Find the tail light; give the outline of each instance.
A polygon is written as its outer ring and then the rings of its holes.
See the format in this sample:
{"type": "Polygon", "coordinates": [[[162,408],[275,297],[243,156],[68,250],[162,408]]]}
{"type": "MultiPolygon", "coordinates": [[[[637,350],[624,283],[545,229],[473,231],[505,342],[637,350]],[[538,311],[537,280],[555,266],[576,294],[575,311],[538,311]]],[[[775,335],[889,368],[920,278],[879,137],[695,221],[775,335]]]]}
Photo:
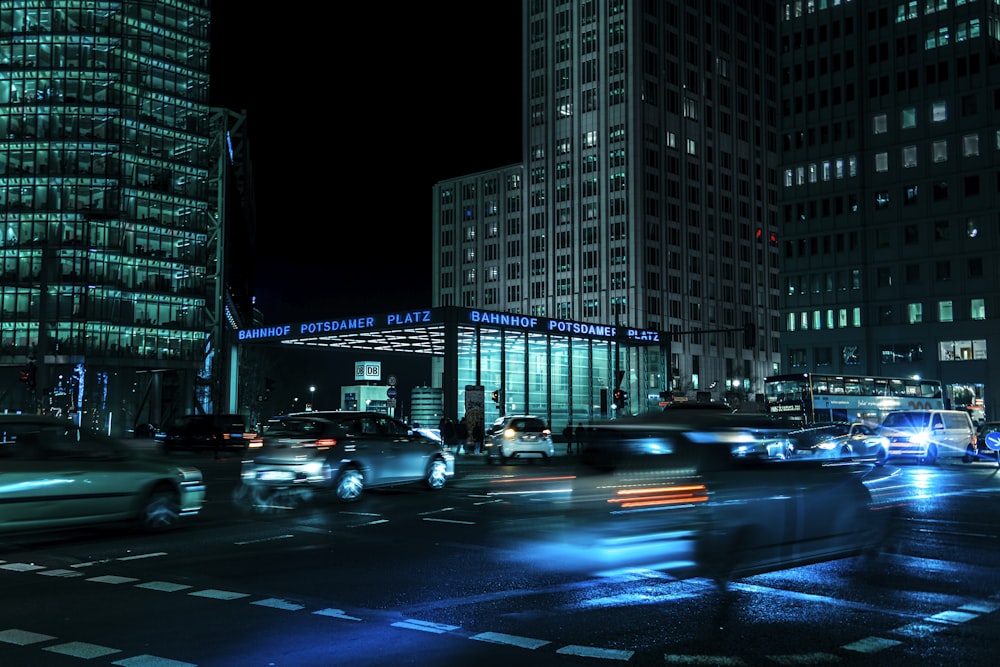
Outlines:
{"type": "Polygon", "coordinates": [[[632,509],[646,507],[699,503],[709,501],[708,488],[703,484],[693,484],[691,485],[624,489],[620,489],[615,492],[615,497],[609,499],[608,502],[619,505],[622,509],[632,509]]]}
{"type": "Polygon", "coordinates": [[[317,450],[326,450],[335,447],[337,443],[336,439],[332,438],[326,438],[322,439],[315,440],[315,446],[317,450]]]}

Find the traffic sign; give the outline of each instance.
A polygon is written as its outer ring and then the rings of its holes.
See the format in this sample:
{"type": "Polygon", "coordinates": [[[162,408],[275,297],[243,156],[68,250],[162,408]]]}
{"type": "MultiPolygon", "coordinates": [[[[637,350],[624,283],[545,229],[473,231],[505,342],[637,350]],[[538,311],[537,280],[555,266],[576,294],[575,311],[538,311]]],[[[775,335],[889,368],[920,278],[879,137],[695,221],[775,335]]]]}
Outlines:
{"type": "Polygon", "coordinates": [[[397,390],[396,388],[391,386],[386,390],[386,394],[388,398],[392,399],[396,398],[397,394],[397,390]]]}
{"type": "Polygon", "coordinates": [[[389,375],[387,379],[388,385],[394,387],[397,383],[397,379],[395,375],[389,375]]]}

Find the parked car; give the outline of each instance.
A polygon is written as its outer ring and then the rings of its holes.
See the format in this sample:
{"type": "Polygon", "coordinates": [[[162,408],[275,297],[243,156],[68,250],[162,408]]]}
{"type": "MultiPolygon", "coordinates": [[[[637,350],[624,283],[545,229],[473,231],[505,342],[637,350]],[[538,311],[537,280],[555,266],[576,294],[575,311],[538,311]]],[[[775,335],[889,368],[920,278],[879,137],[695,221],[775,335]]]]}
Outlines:
{"type": "Polygon", "coordinates": [[[243,451],[257,434],[247,429],[243,416],[236,414],[195,414],[182,416],[173,420],[155,434],[154,439],[160,443],[165,454],[181,450],[199,451],[243,451]]]}
{"type": "Polygon", "coordinates": [[[380,413],[357,411],[305,413],[271,419],[261,437],[261,447],[250,450],[252,457],[243,462],[240,485],[235,496],[237,502],[261,509],[270,509],[277,503],[296,502],[307,499],[317,492],[328,492],[344,503],[358,501],[368,489],[420,482],[432,490],[442,489],[455,472],[455,458],[442,444],[417,432],[405,423],[380,413]]]}
{"type": "MultiPolygon", "coordinates": [[[[730,444],[707,436],[702,423],[642,418],[592,425],[587,432],[588,444],[572,477],[548,480],[552,494],[537,496],[559,504],[558,520],[549,537],[523,546],[526,557],[536,562],[544,555],[558,554],[549,567],[595,571],[632,567],[659,569],[678,577],[708,576],[724,587],[732,579],[768,571],[862,554],[877,554],[893,536],[890,521],[901,500],[898,469],[867,464],[795,458],[787,460],[733,456],[730,444]]],[[[505,501],[511,496],[506,488],[497,497],[505,501]]]]}
{"type": "Polygon", "coordinates": [[[512,459],[541,459],[547,462],[554,456],[555,450],[550,427],[544,419],[535,415],[515,414],[499,418],[489,427],[484,436],[484,447],[487,463],[491,464],[496,462],[505,463],[512,459]]]}
{"type": "MultiPolygon", "coordinates": [[[[889,442],[887,438],[879,434],[878,427],[862,422],[855,422],[831,427],[823,428],[819,437],[814,437],[809,445],[799,440],[796,451],[799,455],[825,459],[871,461],[883,466],[888,458],[889,442]]],[[[802,432],[792,434],[793,438],[802,432]]]]}
{"type": "Polygon", "coordinates": [[[966,453],[963,457],[963,461],[967,463],[978,461],[996,461],[1000,467],[1000,421],[984,421],[980,427],[974,444],[970,444],[966,453]]]}
{"type": "Polygon", "coordinates": [[[145,454],[118,441],[81,428],[62,418],[30,415],[0,415],[0,531],[30,531],[115,522],[131,522],[143,529],[157,531],[172,528],[184,517],[197,515],[204,501],[206,489],[199,468],[176,464],[158,457],[145,454]]]}
{"type": "Polygon", "coordinates": [[[878,433],[889,440],[889,458],[915,458],[918,463],[933,464],[939,456],[947,454],[965,456],[977,440],[977,434],[968,412],[963,410],[907,410],[890,412],[884,417],[878,433]]]}

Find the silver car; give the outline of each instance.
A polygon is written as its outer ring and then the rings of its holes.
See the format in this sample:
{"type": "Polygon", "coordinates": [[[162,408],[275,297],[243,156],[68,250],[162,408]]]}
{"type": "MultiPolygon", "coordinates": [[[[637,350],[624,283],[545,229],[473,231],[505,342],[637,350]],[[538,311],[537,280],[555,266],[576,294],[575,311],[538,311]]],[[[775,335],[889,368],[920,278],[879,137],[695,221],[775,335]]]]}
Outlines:
{"type": "Polygon", "coordinates": [[[35,415],[0,415],[0,532],[36,531],[115,522],[129,522],[142,529],[156,531],[172,528],[185,516],[192,516],[200,512],[205,496],[205,485],[199,468],[173,463],[87,429],[82,429],[65,419],[35,415]]]}
{"type": "Polygon", "coordinates": [[[816,439],[807,447],[798,447],[797,453],[804,456],[810,456],[816,458],[842,460],[863,460],[872,461],[877,465],[884,465],[888,458],[889,440],[878,433],[878,428],[862,422],[846,424],[844,433],[829,433],[816,439]]]}
{"type": "Polygon", "coordinates": [[[367,489],[420,482],[431,490],[442,489],[455,473],[454,457],[441,443],[421,435],[405,423],[379,413],[355,411],[294,414],[271,420],[263,433],[261,447],[249,450],[252,458],[243,462],[241,481],[235,496],[237,503],[260,510],[292,506],[318,492],[330,492],[341,502],[359,501],[367,489]]]}
{"type": "Polygon", "coordinates": [[[540,417],[532,415],[510,415],[497,419],[485,434],[484,449],[487,456],[487,463],[491,464],[495,462],[506,463],[511,459],[541,459],[548,462],[555,453],[551,430],[546,421],[540,417]]]}

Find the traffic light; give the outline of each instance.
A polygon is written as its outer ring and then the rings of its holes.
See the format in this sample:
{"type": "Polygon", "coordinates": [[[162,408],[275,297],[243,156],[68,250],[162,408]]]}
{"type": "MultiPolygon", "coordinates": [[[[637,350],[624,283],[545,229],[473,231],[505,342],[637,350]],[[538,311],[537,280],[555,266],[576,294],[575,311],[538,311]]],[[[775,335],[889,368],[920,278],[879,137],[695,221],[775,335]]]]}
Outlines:
{"type": "Polygon", "coordinates": [[[628,397],[628,393],[621,389],[615,389],[613,393],[613,401],[616,408],[620,409],[624,407],[627,401],[628,397]]]}
{"type": "Polygon", "coordinates": [[[36,382],[36,375],[37,369],[33,362],[26,365],[26,366],[19,370],[19,380],[27,384],[29,388],[34,389],[36,382]]]}
{"type": "Polygon", "coordinates": [[[499,390],[494,390],[492,393],[492,399],[494,403],[499,403],[500,398],[500,394],[499,390]]]}

